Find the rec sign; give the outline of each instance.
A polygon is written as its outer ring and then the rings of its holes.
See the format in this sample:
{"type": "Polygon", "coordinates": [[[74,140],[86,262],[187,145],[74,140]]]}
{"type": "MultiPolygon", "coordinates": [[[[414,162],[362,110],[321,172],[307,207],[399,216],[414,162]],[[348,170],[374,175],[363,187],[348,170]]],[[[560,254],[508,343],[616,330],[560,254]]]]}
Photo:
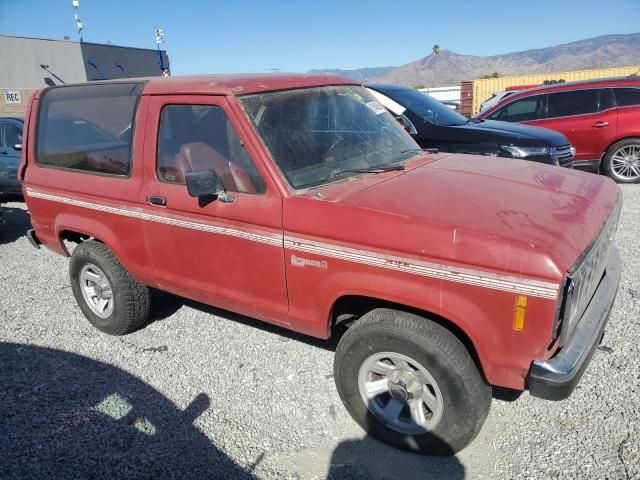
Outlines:
{"type": "Polygon", "coordinates": [[[19,91],[17,90],[6,90],[4,91],[4,95],[5,103],[8,104],[21,104],[21,96],[19,91]]]}

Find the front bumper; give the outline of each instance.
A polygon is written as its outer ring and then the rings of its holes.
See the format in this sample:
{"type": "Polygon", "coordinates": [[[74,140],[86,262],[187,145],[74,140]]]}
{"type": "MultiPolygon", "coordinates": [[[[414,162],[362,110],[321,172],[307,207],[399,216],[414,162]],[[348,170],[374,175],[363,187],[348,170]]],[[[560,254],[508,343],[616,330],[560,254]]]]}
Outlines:
{"type": "Polygon", "coordinates": [[[527,386],[532,396],[551,400],[563,400],[570,396],[574,390],[602,339],[606,323],[616,296],[620,278],[621,263],[618,249],[614,245],[609,252],[605,273],[591,301],[567,343],[555,356],[546,361],[536,360],[532,363],[527,379],[527,386]]]}

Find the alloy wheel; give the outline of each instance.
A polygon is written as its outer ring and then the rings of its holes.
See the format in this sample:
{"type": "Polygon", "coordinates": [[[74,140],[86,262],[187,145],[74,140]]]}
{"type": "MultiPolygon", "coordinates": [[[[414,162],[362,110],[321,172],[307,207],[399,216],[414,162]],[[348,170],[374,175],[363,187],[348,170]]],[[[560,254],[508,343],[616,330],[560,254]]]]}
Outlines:
{"type": "Polygon", "coordinates": [[[359,369],[358,384],[361,397],[372,415],[390,429],[400,433],[409,435],[424,434],[434,429],[442,417],[444,407],[442,394],[435,380],[428,370],[410,357],[395,352],[381,352],[372,355],[365,360],[359,369]]]}
{"type": "Polygon", "coordinates": [[[111,286],[106,276],[100,268],[93,264],[87,264],[82,269],[80,273],[79,279],[82,295],[85,301],[93,313],[101,318],[106,319],[113,313],[114,305],[114,300],[111,286]]]}
{"type": "Polygon", "coordinates": [[[611,170],[614,175],[621,180],[628,181],[636,180],[640,178],[640,145],[626,145],[616,150],[611,157],[611,170]]]}

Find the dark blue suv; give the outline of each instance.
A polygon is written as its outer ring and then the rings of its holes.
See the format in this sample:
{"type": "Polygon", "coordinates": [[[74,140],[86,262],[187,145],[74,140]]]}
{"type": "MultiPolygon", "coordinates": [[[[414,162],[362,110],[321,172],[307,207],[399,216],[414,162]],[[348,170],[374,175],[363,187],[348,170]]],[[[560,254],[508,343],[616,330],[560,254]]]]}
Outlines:
{"type": "Polygon", "coordinates": [[[20,161],[21,153],[23,122],[22,118],[12,117],[0,117],[0,194],[13,193],[21,193],[21,184],[17,177],[17,173],[20,161]]]}

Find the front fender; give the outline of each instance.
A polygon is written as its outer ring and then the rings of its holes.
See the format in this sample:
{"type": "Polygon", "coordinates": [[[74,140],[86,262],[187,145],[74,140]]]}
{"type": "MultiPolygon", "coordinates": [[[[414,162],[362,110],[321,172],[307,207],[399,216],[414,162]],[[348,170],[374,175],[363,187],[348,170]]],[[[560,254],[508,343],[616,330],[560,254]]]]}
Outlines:
{"type": "MultiPolygon", "coordinates": [[[[399,304],[415,310],[423,311],[427,317],[431,314],[444,320],[444,327],[463,332],[473,346],[483,370],[489,372],[489,377],[494,368],[489,352],[494,351],[497,346],[486,341],[488,339],[496,340],[498,336],[494,325],[479,306],[467,297],[456,292],[444,289],[441,285],[420,289],[415,286],[416,282],[409,279],[404,279],[396,283],[393,291],[374,288],[350,288],[346,285],[339,291],[335,292],[329,308],[324,313],[324,318],[331,318],[332,308],[341,297],[354,295],[367,297],[387,302],[399,304]]],[[[370,285],[372,279],[359,278],[353,285],[370,285]]]]}
{"type": "Polygon", "coordinates": [[[290,319],[294,329],[316,336],[327,338],[331,335],[332,308],[340,298],[347,296],[361,296],[393,303],[423,312],[428,319],[430,313],[455,333],[462,332],[468,341],[472,344],[486,379],[490,384],[513,388],[524,389],[524,380],[532,359],[543,355],[550,341],[551,323],[555,310],[555,301],[530,297],[528,301],[526,329],[514,330],[513,322],[515,309],[516,295],[505,291],[435,279],[415,276],[400,272],[390,271],[383,274],[373,269],[364,270],[342,263],[342,271],[288,267],[290,310],[290,319]]]}

